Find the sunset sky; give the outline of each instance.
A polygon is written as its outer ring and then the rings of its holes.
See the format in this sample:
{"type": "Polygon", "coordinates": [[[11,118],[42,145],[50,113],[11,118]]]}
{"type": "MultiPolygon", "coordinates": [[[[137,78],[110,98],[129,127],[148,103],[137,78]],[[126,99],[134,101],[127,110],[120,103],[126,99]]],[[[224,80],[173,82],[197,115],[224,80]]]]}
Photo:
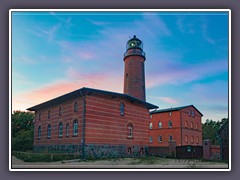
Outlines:
{"type": "Polygon", "coordinates": [[[134,34],[143,41],[143,49],[146,54],[145,68],[146,88],[146,96],[147,102],[157,105],[160,109],[193,104],[203,115],[203,122],[207,119],[220,120],[228,116],[228,28],[228,12],[222,12],[115,12],[38,12],[12,12],[12,110],[25,110],[30,107],[80,88],[87,87],[123,93],[123,78],[124,68],[123,55],[126,49],[126,43],[134,34]]]}

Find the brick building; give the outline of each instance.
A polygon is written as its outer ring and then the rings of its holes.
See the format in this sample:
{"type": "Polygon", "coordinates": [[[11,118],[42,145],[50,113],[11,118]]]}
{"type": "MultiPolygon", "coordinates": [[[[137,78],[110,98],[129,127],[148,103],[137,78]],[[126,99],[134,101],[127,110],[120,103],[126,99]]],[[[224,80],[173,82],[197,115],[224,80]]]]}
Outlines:
{"type": "Polygon", "coordinates": [[[152,104],[146,102],[145,87],[145,76],[144,63],[146,59],[142,41],[135,36],[127,42],[126,51],[124,54],[124,85],[123,89],[124,93],[119,93],[89,88],[82,88],[27,109],[35,112],[34,137],[34,151],[39,152],[62,152],[77,153],[83,158],[117,157],[136,156],[147,154],[150,146],[168,146],[168,141],[176,140],[177,145],[184,145],[188,144],[195,145],[201,145],[202,139],[201,119],[202,115],[193,105],[189,106],[160,110],[156,110],[158,107],[152,104]],[[150,109],[156,111],[152,111],[150,117],[150,109]],[[149,122],[151,122],[149,131],[149,122]]]}
{"type": "Polygon", "coordinates": [[[127,42],[126,51],[124,55],[125,72],[124,79],[124,94],[88,88],[82,88],[38,105],[27,109],[35,112],[34,151],[50,151],[78,153],[83,157],[112,157],[135,156],[145,154],[145,150],[149,143],[149,133],[147,128],[149,119],[149,110],[159,108],[156,106],[145,102],[145,80],[144,69],[145,55],[142,42],[135,36],[127,42]]]}
{"type": "Polygon", "coordinates": [[[188,145],[197,146],[202,146],[202,130],[201,119],[203,115],[192,105],[184,106],[166,109],[162,109],[154,111],[153,110],[150,114],[149,132],[150,136],[149,140],[150,142],[150,146],[159,147],[164,147],[169,146],[169,142],[174,141],[176,142],[176,146],[184,146],[188,145]]]}

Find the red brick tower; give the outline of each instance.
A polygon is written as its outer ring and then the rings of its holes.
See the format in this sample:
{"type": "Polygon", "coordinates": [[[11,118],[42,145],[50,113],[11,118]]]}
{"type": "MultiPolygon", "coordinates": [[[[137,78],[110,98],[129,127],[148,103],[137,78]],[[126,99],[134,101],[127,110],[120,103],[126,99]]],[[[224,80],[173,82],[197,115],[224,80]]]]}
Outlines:
{"type": "Polygon", "coordinates": [[[127,42],[126,51],[124,55],[124,61],[125,65],[124,72],[124,93],[139,99],[143,101],[145,101],[145,76],[144,69],[145,53],[143,50],[143,45],[141,40],[139,40],[135,35],[127,42]]]}

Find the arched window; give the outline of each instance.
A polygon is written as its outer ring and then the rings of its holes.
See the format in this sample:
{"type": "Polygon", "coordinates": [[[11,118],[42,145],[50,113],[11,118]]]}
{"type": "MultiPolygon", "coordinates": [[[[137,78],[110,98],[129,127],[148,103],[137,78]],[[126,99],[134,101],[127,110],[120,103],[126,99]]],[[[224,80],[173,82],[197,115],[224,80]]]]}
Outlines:
{"type": "Polygon", "coordinates": [[[198,131],[198,123],[196,123],[196,128],[198,131]]]}
{"type": "Polygon", "coordinates": [[[66,135],[68,138],[69,134],[69,124],[67,122],[66,127],[66,135]]]}
{"type": "Polygon", "coordinates": [[[50,138],[51,136],[51,125],[49,124],[47,128],[47,138],[50,138]]]}
{"type": "Polygon", "coordinates": [[[169,142],[172,142],[173,138],[171,134],[169,137],[169,142]]]}
{"type": "Polygon", "coordinates": [[[76,101],[74,104],[74,112],[77,112],[78,110],[78,103],[76,101]]]}
{"type": "Polygon", "coordinates": [[[191,126],[190,124],[191,130],[193,127],[193,122],[191,122],[191,126]]]}
{"type": "Polygon", "coordinates": [[[171,117],[172,116],[172,112],[169,112],[169,116],[171,117]]]}
{"type": "Polygon", "coordinates": [[[172,126],[172,121],[170,119],[168,122],[168,127],[171,128],[172,126]]]}
{"type": "Polygon", "coordinates": [[[42,130],[41,132],[41,126],[39,126],[38,129],[38,139],[41,139],[41,134],[42,130]]]}
{"type": "Polygon", "coordinates": [[[59,124],[59,137],[62,137],[63,129],[63,125],[61,121],[59,124]]]}
{"type": "Polygon", "coordinates": [[[185,121],[185,127],[188,128],[188,123],[189,122],[185,121]]]}
{"type": "Polygon", "coordinates": [[[197,135],[196,143],[199,144],[199,137],[197,135]]]}
{"type": "Polygon", "coordinates": [[[48,110],[48,119],[50,119],[50,110],[48,110]]]}
{"type": "Polygon", "coordinates": [[[73,135],[76,136],[78,135],[78,121],[76,120],[74,120],[73,125],[73,135]]]}
{"type": "Polygon", "coordinates": [[[162,128],[162,122],[159,121],[158,124],[158,128],[162,128]]]}
{"type": "Polygon", "coordinates": [[[152,129],[153,127],[153,125],[151,121],[149,124],[149,129],[152,129]]]}
{"type": "Polygon", "coordinates": [[[191,116],[191,110],[189,110],[188,113],[189,116],[191,116]]]}
{"type": "Polygon", "coordinates": [[[127,137],[129,138],[133,138],[133,125],[130,123],[128,123],[127,128],[127,137]]]}
{"type": "Polygon", "coordinates": [[[185,138],[185,142],[188,143],[188,136],[186,134],[185,138]]]}
{"type": "Polygon", "coordinates": [[[124,114],[124,103],[122,101],[120,104],[120,115],[123,116],[124,114]]]}
{"type": "Polygon", "coordinates": [[[193,109],[192,112],[192,117],[195,117],[195,113],[193,109]]]}
{"type": "Polygon", "coordinates": [[[195,137],[191,136],[191,143],[194,143],[194,138],[195,137]]]}
{"type": "Polygon", "coordinates": [[[162,142],[162,136],[159,136],[158,139],[159,142],[162,142]]]}
{"type": "Polygon", "coordinates": [[[151,135],[149,140],[151,144],[153,141],[153,139],[151,135]]]}
{"type": "Polygon", "coordinates": [[[60,106],[59,109],[59,116],[63,115],[62,114],[62,106],[60,106]]]}

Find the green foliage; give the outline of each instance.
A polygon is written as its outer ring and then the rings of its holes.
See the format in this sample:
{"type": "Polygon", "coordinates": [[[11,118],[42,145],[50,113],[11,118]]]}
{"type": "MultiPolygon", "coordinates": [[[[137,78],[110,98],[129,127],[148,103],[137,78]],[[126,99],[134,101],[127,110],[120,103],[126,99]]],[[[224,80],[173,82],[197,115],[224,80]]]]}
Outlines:
{"type": "Polygon", "coordinates": [[[34,137],[33,129],[29,129],[31,130],[27,130],[25,131],[23,130],[18,132],[15,137],[12,138],[12,150],[19,151],[25,151],[32,150],[33,148],[33,135],[34,137]]]}
{"type": "Polygon", "coordinates": [[[11,129],[12,137],[16,137],[17,133],[21,131],[24,131],[33,129],[34,126],[33,125],[34,113],[30,112],[18,111],[14,111],[11,117],[11,129]]]}
{"type": "Polygon", "coordinates": [[[77,158],[75,154],[66,154],[48,153],[34,153],[18,152],[14,151],[13,154],[16,158],[20,159],[26,162],[50,162],[57,161],[70,160],[75,159],[80,157],[78,156],[77,158]]]}
{"type": "Polygon", "coordinates": [[[34,115],[32,112],[14,111],[14,112],[11,117],[11,125],[12,143],[12,149],[18,151],[25,151],[32,150],[33,146],[34,128],[34,122],[33,124],[34,115]]]}
{"type": "Polygon", "coordinates": [[[228,118],[224,118],[220,121],[215,121],[207,119],[205,123],[203,124],[202,125],[202,130],[203,140],[204,140],[208,139],[212,141],[212,145],[219,145],[219,141],[217,136],[217,132],[220,127],[228,120],[228,118]]]}

